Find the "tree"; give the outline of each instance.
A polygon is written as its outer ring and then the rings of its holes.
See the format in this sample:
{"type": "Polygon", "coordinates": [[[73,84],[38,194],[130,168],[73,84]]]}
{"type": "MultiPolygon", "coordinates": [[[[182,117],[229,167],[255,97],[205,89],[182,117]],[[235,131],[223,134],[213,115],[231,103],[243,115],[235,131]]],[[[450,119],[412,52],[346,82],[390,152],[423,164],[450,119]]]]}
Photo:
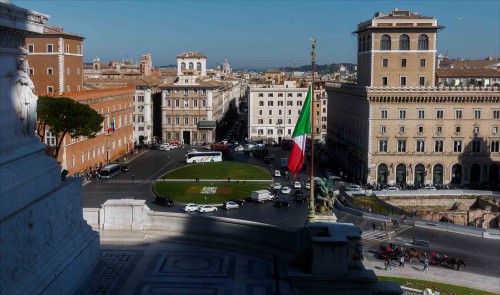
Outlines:
{"type": "Polygon", "coordinates": [[[56,136],[56,143],[54,157],[57,159],[61,145],[64,141],[65,136],[68,134],[73,138],[80,136],[84,136],[90,138],[94,138],[101,129],[104,117],[99,114],[88,105],[79,103],[70,98],[64,97],[58,97],[40,96],[38,100],[38,106],[37,113],[38,117],[37,132],[43,142],[45,133],[45,129],[48,128],[50,132],[56,136]]]}

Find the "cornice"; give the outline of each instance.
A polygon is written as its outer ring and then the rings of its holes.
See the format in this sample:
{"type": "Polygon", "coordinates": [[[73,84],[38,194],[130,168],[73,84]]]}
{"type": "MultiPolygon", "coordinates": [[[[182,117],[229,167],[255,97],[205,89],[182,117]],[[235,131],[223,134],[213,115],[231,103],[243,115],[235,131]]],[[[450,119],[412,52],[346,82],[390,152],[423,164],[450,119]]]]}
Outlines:
{"type": "Polygon", "coordinates": [[[24,22],[29,22],[38,25],[44,25],[48,21],[49,17],[48,15],[33,11],[18,7],[18,6],[12,4],[0,3],[0,18],[11,19],[24,22]]]}

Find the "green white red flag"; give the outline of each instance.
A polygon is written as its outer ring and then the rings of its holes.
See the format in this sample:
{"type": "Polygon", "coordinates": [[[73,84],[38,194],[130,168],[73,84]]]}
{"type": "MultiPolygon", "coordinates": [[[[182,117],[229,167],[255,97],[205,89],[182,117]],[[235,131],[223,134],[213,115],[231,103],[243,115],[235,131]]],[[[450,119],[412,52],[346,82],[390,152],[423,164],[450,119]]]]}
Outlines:
{"type": "Polygon", "coordinates": [[[312,88],[310,85],[307,96],[293,133],[292,138],[294,142],[290,156],[288,162],[288,169],[293,172],[294,179],[302,167],[304,161],[307,137],[308,134],[311,134],[311,106],[312,88]]]}

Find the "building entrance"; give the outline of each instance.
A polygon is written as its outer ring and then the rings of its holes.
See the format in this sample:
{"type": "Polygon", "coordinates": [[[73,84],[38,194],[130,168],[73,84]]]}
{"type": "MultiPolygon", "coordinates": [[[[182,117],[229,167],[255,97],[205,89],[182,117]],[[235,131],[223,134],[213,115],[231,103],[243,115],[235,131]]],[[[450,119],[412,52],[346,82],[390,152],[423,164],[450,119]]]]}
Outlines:
{"type": "Polygon", "coordinates": [[[183,143],[187,145],[188,145],[192,144],[190,142],[190,131],[183,131],[183,143]]]}

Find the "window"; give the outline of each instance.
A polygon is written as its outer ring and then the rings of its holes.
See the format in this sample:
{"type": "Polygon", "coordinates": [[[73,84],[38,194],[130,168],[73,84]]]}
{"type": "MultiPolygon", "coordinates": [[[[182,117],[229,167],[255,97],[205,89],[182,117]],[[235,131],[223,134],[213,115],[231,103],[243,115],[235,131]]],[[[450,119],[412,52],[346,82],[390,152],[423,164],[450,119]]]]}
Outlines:
{"type": "Polygon", "coordinates": [[[399,50],[409,50],[410,48],[410,39],[408,35],[404,34],[400,36],[399,43],[399,50]]]}
{"type": "Polygon", "coordinates": [[[480,129],[479,126],[474,126],[473,131],[474,134],[476,135],[480,133],[480,129]]]}
{"type": "Polygon", "coordinates": [[[443,119],[444,117],[444,110],[436,110],[436,119],[443,119]]]}
{"type": "Polygon", "coordinates": [[[141,95],[137,97],[137,102],[144,102],[144,96],[141,95]]]}
{"type": "Polygon", "coordinates": [[[268,101],[268,106],[273,106],[273,101],[268,101]]]}
{"type": "Polygon", "coordinates": [[[179,99],[176,99],[175,102],[175,107],[179,107],[180,105],[180,103],[179,99]]]}
{"type": "Polygon", "coordinates": [[[493,119],[500,119],[500,110],[493,110],[493,119]]]}
{"type": "Polygon", "coordinates": [[[47,53],[52,53],[53,51],[53,44],[47,44],[46,49],[47,49],[47,53]]]}
{"type": "Polygon", "coordinates": [[[259,101],[259,106],[264,106],[264,102],[263,101],[259,101]]]}
{"type": "Polygon", "coordinates": [[[419,126],[417,127],[418,133],[423,133],[424,131],[424,127],[423,126],[419,126]]]}
{"type": "Polygon", "coordinates": [[[268,135],[273,135],[273,129],[268,129],[267,132],[268,130],[268,135]]]}
{"type": "Polygon", "coordinates": [[[398,152],[406,152],[406,140],[398,140],[397,149],[398,152]]]}
{"type": "Polygon", "coordinates": [[[291,124],[291,119],[288,119],[288,124],[291,124]]]}
{"type": "Polygon", "coordinates": [[[283,101],[278,101],[278,106],[283,106],[283,101]]]}
{"type": "Polygon", "coordinates": [[[189,117],[185,117],[184,120],[184,125],[189,125],[189,117]]]}
{"type": "Polygon", "coordinates": [[[264,134],[263,129],[258,129],[258,135],[263,135],[264,134]]]}
{"type": "Polygon", "coordinates": [[[298,97],[303,97],[302,93],[298,93],[297,96],[298,97]]]}
{"type": "Polygon", "coordinates": [[[405,119],[406,117],[406,110],[399,110],[399,118],[401,119],[405,119]]]}
{"type": "Polygon", "coordinates": [[[492,131],[493,129],[493,134],[497,134],[499,130],[499,127],[495,126],[493,126],[492,131]]]}
{"type": "Polygon", "coordinates": [[[34,68],[29,68],[28,70],[28,74],[31,76],[35,75],[34,74],[34,68]]]}
{"type": "Polygon", "coordinates": [[[66,45],[65,48],[65,52],[68,53],[69,53],[69,45],[66,45]]]}
{"type": "Polygon", "coordinates": [[[55,146],[56,144],[56,136],[49,131],[50,130],[45,130],[45,144],[49,146],[55,146]]]}
{"type": "Polygon", "coordinates": [[[472,141],[472,152],[477,153],[479,153],[481,150],[481,142],[479,140],[476,140],[472,141]]]}
{"type": "Polygon", "coordinates": [[[193,107],[198,107],[198,100],[196,99],[194,100],[193,101],[193,107]]]}
{"type": "Polygon", "coordinates": [[[418,110],[418,118],[421,119],[425,119],[425,110],[418,110]]]}
{"type": "Polygon", "coordinates": [[[481,119],[481,110],[474,110],[474,119],[481,119]]]}
{"type": "Polygon", "coordinates": [[[425,86],[425,77],[419,77],[419,86],[425,86]]]}
{"type": "Polygon", "coordinates": [[[462,152],[462,141],[455,140],[454,142],[453,140],[453,151],[456,152],[462,152]]]}
{"type": "Polygon", "coordinates": [[[263,97],[263,93],[259,93],[258,96],[259,97],[263,97]]]}
{"type": "Polygon", "coordinates": [[[381,110],[381,118],[383,119],[387,119],[388,115],[388,110],[381,110]]]}
{"type": "Polygon", "coordinates": [[[268,93],[268,97],[273,97],[273,93],[268,93]]]}
{"type": "Polygon", "coordinates": [[[81,152],[80,159],[80,163],[84,163],[84,154],[85,153],[81,152]]]}
{"type": "Polygon", "coordinates": [[[72,168],[73,167],[75,167],[75,158],[73,154],[71,157],[72,168]]]}
{"type": "Polygon", "coordinates": [[[419,152],[425,152],[425,141],[423,140],[417,140],[416,143],[416,150],[414,151],[419,152]]]}
{"type": "Polygon", "coordinates": [[[272,119],[270,119],[268,120],[269,124],[272,124],[272,119]]]}
{"type": "Polygon", "coordinates": [[[77,54],[81,54],[81,47],[79,46],[77,46],[77,54]]]}
{"type": "Polygon", "coordinates": [[[188,99],[184,99],[184,106],[185,108],[189,107],[189,100],[188,99]]]}
{"type": "Polygon", "coordinates": [[[382,77],[382,86],[387,86],[388,84],[388,77],[382,77]]]}
{"type": "Polygon", "coordinates": [[[259,115],[262,115],[263,113],[263,111],[261,110],[259,110],[259,115]]]}
{"type": "Polygon", "coordinates": [[[429,39],[427,35],[423,34],[418,37],[418,50],[428,50],[428,39],[429,39]]]}
{"type": "Polygon", "coordinates": [[[208,100],[204,99],[202,101],[202,107],[206,107],[207,105],[207,101],[208,100]]]}
{"type": "Polygon", "coordinates": [[[170,90],[166,90],[165,92],[166,96],[169,96],[171,94],[170,90]]]}
{"type": "Polygon", "coordinates": [[[302,101],[297,101],[297,106],[302,106],[303,102],[302,104],[302,101]]]}
{"type": "Polygon", "coordinates": [[[184,89],[183,93],[184,95],[188,95],[189,90],[188,89],[184,89]]]}
{"type": "Polygon", "coordinates": [[[279,111],[279,115],[282,115],[282,110],[281,109],[277,110],[279,111]]]}
{"type": "Polygon", "coordinates": [[[381,127],[380,132],[382,133],[386,133],[387,129],[386,126],[379,126],[381,127]]]}
{"type": "Polygon", "coordinates": [[[401,59],[401,67],[407,67],[407,59],[401,59]]]}
{"type": "Polygon", "coordinates": [[[389,35],[385,34],[381,37],[380,44],[380,50],[391,50],[391,37],[389,35]]]}
{"type": "Polygon", "coordinates": [[[426,67],[426,59],[420,59],[419,62],[419,66],[422,67],[426,67]]]}
{"type": "Polygon", "coordinates": [[[399,131],[402,135],[405,131],[405,127],[404,126],[400,126],[399,129],[399,131]]]}
{"type": "Polygon", "coordinates": [[[180,119],[181,118],[177,117],[175,119],[175,125],[179,125],[180,123],[180,119]]]}
{"type": "Polygon", "coordinates": [[[289,100],[291,101],[287,101],[287,106],[293,106],[293,101],[289,100]]]}
{"type": "Polygon", "coordinates": [[[434,153],[435,152],[443,152],[443,146],[444,142],[442,140],[439,140],[435,141],[434,153]]]}
{"type": "Polygon", "coordinates": [[[269,110],[269,115],[272,115],[272,110],[269,110]]]}
{"type": "Polygon", "coordinates": [[[455,110],[455,119],[462,119],[462,110],[455,110]]]}
{"type": "MultiPolygon", "coordinates": [[[[196,125],[198,124],[198,117],[193,117],[193,124],[196,125]]],[[[195,132],[194,134],[196,134],[195,132]]]]}
{"type": "Polygon", "coordinates": [[[460,133],[461,131],[461,127],[460,126],[456,126],[455,131],[456,133],[460,133]]]}
{"type": "Polygon", "coordinates": [[[436,130],[438,134],[442,133],[442,126],[437,126],[436,130]]]}
{"type": "Polygon", "coordinates": [[[388,67],[388,59],[384,58],[383,60],[382,58],[382,67],[388,67]]]}
{"type": "Polygon", "coordinates": [[[80,75],[80,68],[77,68],[77,75],[80,75]]]}
{"type": "Polygon", "coordinates": [[[258,119],[258,124],[263,124],[263,119],[258,119]]]}
{"type": "Polygon", "coordinates": [[[30,53],[34,53],[34,44],[29,44],[28,47],[28,52],[30,53]]]}
{"type": "Polygon", "coordinates": [[[492,141],[490,147],[490,152],[498,152],[496,153],[500,152],[500,141],[492,141]]]}
{"type": "Polygon", "coordinates": [[[386,152],[388,151],[387,147],[388,143],[388,141],[384,139],[385,140],[379,140],[379,152],[386,152]]]}
{"type": "Polygon", "coordinates": [[[47,86],[47,92],[49,93],[53,93],[54,91],[54,90],[53,86],[47,86]]]}
{"type": "Polygon", "coordinates": [[[287,96],[288,97],[293,97],[293,94],[292,93],[288,93],[287,96]]]}
{"type": "Polygon", "coordinates": [[[47,75],[53,75],[53,68],[47,68],[47,75]]]}
{"type": "Polygon", "coordinates": [[[400,77],[400,86],[406,86],[406,77],[400,77]]]}
{"type": "Polygon", "coordinates": [[[278,97],[283,97],[283,93],[278,93],[278,97]]]}

